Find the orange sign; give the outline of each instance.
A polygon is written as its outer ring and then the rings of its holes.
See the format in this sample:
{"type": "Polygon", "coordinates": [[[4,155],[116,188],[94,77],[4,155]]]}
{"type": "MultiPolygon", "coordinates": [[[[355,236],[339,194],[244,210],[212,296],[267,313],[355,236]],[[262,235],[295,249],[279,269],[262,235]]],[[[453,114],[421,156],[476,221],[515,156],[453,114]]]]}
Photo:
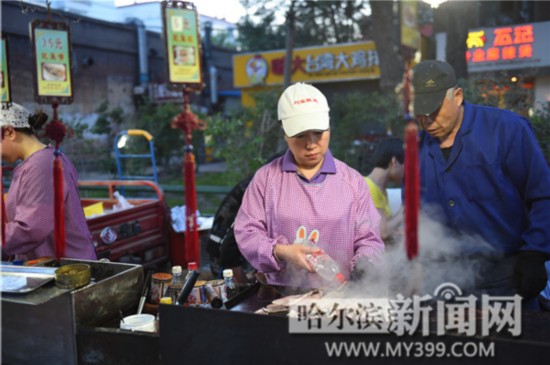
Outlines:
{"type": "Polygon", "coordinates": [[[515,25],[495,28],[482,29],[469,32],[467,43],[466,59],[468,63],[469,71],[494,70],[508,68],[515,68],[535,66],[547,66],[550,61],[550,51],[546,37],[550,29],[550,22],[541,22],[539,23],[515,25]]]}

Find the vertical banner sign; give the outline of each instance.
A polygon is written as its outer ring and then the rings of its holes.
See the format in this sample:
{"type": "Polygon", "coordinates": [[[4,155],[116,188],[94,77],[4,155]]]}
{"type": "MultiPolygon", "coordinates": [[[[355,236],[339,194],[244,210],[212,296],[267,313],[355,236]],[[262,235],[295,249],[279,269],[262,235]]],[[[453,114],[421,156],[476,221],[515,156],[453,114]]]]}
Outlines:
{"type": "Polygon", "coordinates": [[[401,9],[401,45],[416,50],[420,49],[420,34],[418,24],[418,0],[406,0],[401,2],[400,1],[401,9]]]}
{"type": "Polygon", "coordinates": [[[10,103],[11,101],[10,79],[9,75],[8,54],[8,48],[7,39],[3,34],[1,41],[1,72],[0,76],[1,90],[0,88],[1,96],[1,103],[10,103]]]}
{"type": "Polygon", "coordinates": [[[201,76],[200,42],[198,30],[198,24],[196,10],[192,8],[175,7],[179,4],[183,6],[187,3],[177,2],[171,2],[175,5],[169,8],[170,2],[162,3],[164,27],[165,48],[167,64],[167,68],[169,73],[169,82],[175,84],[196,84],[200,87],[202,81],[201,76]]]}
{"type": "Polygon", "coordinates": [[[35,99],[38,103],[45,104],[50,104],[56,102],[62,104],[68,104],[72,103],[73,96],[71,64],[71,49],[69,33],[69,27],[64,23],[36,20],[31,23],[31,36],[35,70],[34,74],[35,84],[35,99]]]}

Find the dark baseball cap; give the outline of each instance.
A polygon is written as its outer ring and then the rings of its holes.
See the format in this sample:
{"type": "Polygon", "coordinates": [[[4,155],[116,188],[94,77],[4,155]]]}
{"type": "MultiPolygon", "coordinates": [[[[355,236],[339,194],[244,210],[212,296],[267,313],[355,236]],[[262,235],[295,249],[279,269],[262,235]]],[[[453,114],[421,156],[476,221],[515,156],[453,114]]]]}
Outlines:
{"type": "Polygon", "coordinates": [[[422,61],[413,68],[412,82],[414,89],[414,113],[417,115],[428,115],[434,112],[441,106],[447,90],[457,84],[454,70],[451,65],[446,62],[437,60],[422,61]]]}

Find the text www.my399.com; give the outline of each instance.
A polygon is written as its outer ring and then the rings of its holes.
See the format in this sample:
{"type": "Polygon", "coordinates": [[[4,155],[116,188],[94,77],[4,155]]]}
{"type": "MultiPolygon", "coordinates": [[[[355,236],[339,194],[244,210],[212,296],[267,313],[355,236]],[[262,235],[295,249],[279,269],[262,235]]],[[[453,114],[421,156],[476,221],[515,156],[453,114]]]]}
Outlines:
{"type": "Polygon", "coordinates": [[[454,342],[450,343],[440,342],[362,342],[324,342],[328,357],[341,358],[363,357],[366,358],[386,357],[391,358],[407,357],[416,358],[472,358],[476,357],[481,358],[490,358],[495,356],[495,349],[494,342],[485,343],[477,342],[454,342]]]}

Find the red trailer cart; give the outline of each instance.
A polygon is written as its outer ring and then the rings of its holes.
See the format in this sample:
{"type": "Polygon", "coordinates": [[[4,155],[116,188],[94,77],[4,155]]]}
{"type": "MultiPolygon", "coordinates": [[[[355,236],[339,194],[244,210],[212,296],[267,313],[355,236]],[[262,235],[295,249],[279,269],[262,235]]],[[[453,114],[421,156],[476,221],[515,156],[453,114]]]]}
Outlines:
{"type": "Polygon", "coordinates": [[[162,265],[170,260],[169,226],[170,222],[167,208],[162,190],[155,182],[142,180],[138,181],[78,181],[81,188],[99,190],[106,189],[109,197],[103,198],[81,198],[83,209],[98,205],[100,214],[86,218],[92,235],[98,258],[106,258],[111,261],[140,264],[146,267],[150,267],[162,265]],[[132,193],[132,188],[141,190],[151,190],[152,198],[126,198],[134,207],[118,210],[112,210],[118,201],[114,195],[117,187],[126,187],[125,192],[128,196],[132,193]]]}

